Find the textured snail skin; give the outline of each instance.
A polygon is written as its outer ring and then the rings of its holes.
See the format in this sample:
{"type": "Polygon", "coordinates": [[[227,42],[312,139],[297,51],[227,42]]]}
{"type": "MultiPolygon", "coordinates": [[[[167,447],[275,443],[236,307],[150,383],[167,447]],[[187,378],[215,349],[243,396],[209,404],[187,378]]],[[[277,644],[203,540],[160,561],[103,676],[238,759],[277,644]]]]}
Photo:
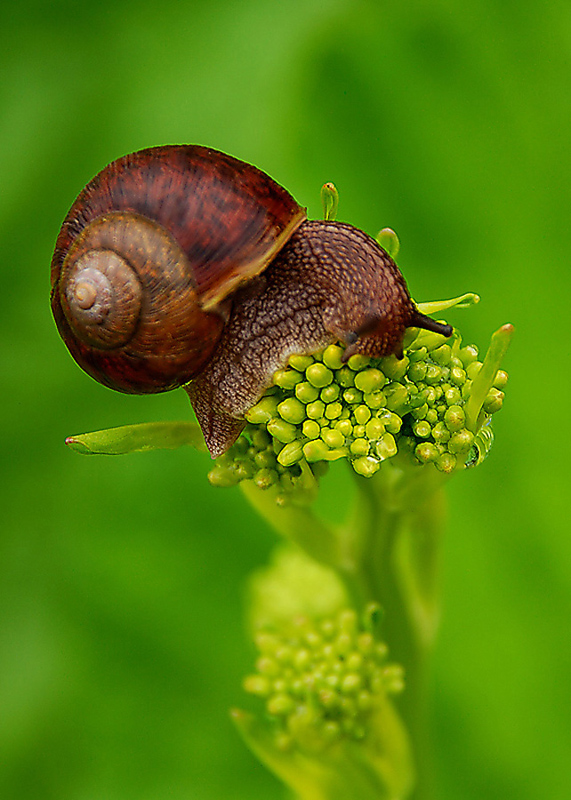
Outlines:
{"type": "Polygon", "coordinates": [[[256,403],[291,354],[311,353],[336,339],[346,343],[345,358],[356,352],[376,356],[401,355],[404,330],[415,325],[450,336],[452,329],[420,314],[411,300],[404,280],[394,261],[371,237],[350,225],[327,221],[307,221],[305,211],[283,187],[257,168],[218,151],[192,144],[152,148],[128,155],[108,165],[82,191],[68,213],[58,237],[52,263],[52,310],[60,333],[78,364],[96,380],[119,391],[136,393],[159,392],[185,385],[212,456],[223,454],[243,429],[245,411],[256,403]]]}
{"type": "MultiPolygon", "coordinates": [[[[258,277],[256,286],[247,286],[236,294],[232,313],[216,351],[201,374],[186,387],[212,456],[221,455],[235,440],[244,426],[244,414],[271,384],[274,372],[285,365],[290,355],[313,352],[337,340],[353,342],[345,349],[345,360],[355,353],[379,357],[402,352],[402,340],[406,327],[433,323],[419,314],[410,297],[403,277],[394,261],[369,235],[350,225],[336,222],[306,221],[297,231],[264,273],[258,277]],[[356,338],[359,330],[366,331],[356,338]]],[[[444,327],[434,323],[438,331],[444,327]]]]}

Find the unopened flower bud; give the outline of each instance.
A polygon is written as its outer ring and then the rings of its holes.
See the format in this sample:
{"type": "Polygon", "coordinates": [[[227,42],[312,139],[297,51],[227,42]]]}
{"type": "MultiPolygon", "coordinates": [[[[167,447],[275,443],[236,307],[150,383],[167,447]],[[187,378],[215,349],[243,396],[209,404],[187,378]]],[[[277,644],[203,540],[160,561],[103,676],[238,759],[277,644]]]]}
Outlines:
{"type": "Polygon", "coordinates": [[[320,397],[326,404],[331,403],[337,400],[339,396],[340,392],[340,387],[336,384],[332,383],[322,389],[320,393],[320,397]]]}
{"type": "Polygon", "coordinates": [[[409,359],[405,357],[399,360],[394,356],[389,356],[388,358],[384,359],[382,368],[385,375],[392,381],[398,381],[403,378],[406,373],[409,366],[409,359]]]}
{"type": "Polygon", "coordinates": [[[508,373],[503,370],[498,370],[494,379],[494,387],[501,390],[507,385],[508,379],[508,373]]]}
{"type": "Polygon", "coordinates": [[[438,450],[435,445],[429,442],[425,442],[418,445],[415,450],[415,454],[419,461],[423,463],[428,463],[434,461],[438,458],[439,454],[438,450]]]}
{"type": "Polygon", "coordinates": [[[314,361],[313,357],[308,355],[292,355],[289,359],[289,365],[293,368],[303,373],[314,361]]]}
{"type": "Polygon", "coordinates": [[[333,379],[333,372],[323,364],[315,363],[309,366],[306,370],[306,379],[315,387],[322,388],[330,384],[333,379]]]}
{"type": "Polygon", "coordinates": [[[277,457],[278,462],[283,466],[290,466],[296,463],[301,459],[303,455],[301,441],[296,440],[287,444],[286,444],[277,457]]]}
{"type": "Polygon", "coordinates": [[[298,400],[305,404],[312,402],[318,399],[319,395],[319,390],[307,381],[301,381],[295,385],[295,395],[298,400]]]}
{"type": "Polygon", "coordinates": [[[306,413],[308,418],[317,420],[323,417],[325,410],[325,404],[322,400],[317,400],[310,403],[306,406],[306,413]]]}
{"type": "Polygon", "coordinates": [[[277,483],[279,477],[276,470],[267,468],[260,468],[253,476],[254,483],[261,489],[267,489],[271,486],[277,483]]]}
{"type": "Polygon", "coordinates": [[[279,418],[274,418],[268,422],[267,427],[268,432],[276,439],[283,444],[293,442],[296,438],[296,426],[279,418]]]}
{"type": "Polygon", "coordinates": [[[469,430],[464,429],[452,434],[447,446],[450,453],[457,454],[467,452],[470,448],[474,439],[474,435],[469,430]]]}
{"type": "Polygon", "coordinates": [[[382,388],[385,384],[387,380],[382,371],[376,368],[369,368],[358,372],[355,376],[355,387],[366,394],[368,394],[382,388]]]}
{"type": "Polygon", "coordinates": [[[292,369],[288,369],[284,370],[278,370],[273,376],[273,380],[274,384],[284,389],[294,389],[296,384],[302,381],[302,376],[296,371],[292,369]]]}
{"type": "Polygon", "coordinates": [[[378,471],[380,467],[380,460],[376,458],[367,455],[363,455],[356,458],[353,462],[353,468],[356,473],[365,477],[370,477],[378,471]]]}
{"type": "Polygon", "coordinates": [[[343,349],[337,345],[331,345],[326,347],[323,353],[323,363],[331,369],[339,370],[342,366],[343,349]]]}
{"type": "Polygon", "coordinates": [[[246,412],[245,416],[248,421],[254,424],[258,424],[267,422],[271,419],[276,416],[278,401],[274,396],[265,396],[255,405],[246,412]]]}
{"type": "Polygon", "coordinates": [[[465,419],[465,413],[462,407],[458,405],[451,405],[446,411],[444,415],[444,422],[449,431],[459,431],[464,427],[465,419]]]}
{"type": "Polygon", "coordinates": [[[360,354],[355,354],[350,357],[347,363],[350,369],[355,371],[360,370],[369,365],[370,359],[368,356],[360,354]]]}
{"type": "Polygon", "coordinates": [[[302,422],[306,417],[306,412],[305,405],[297,399],[293,397],[290,397],[278,404],[277,409],[279,415],[286,421],[295,424],[302,422]]]}
{"type": "Polygon", "coordinates": [[[505,394],[493,386],[488,393],[484,401],[483,406],[484,411],[489,414],[497,413],[502,407],[505,394]]]}

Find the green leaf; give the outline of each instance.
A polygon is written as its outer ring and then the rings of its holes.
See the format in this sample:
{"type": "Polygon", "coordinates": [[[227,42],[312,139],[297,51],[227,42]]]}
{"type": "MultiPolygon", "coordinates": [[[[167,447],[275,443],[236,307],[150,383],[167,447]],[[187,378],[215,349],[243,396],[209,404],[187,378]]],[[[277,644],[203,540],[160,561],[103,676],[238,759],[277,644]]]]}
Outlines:
{"type": "Polygon", "coordinates": [[[333,183],[328,182],[324,184],[321,190],[321,199],[323,207],[324,219],[327,221],[334,221],[336,218],[338,207],[339,197],[337,189],[333,183]]]}
{"type": "MultiPolygon", "coordinates": [[[[387,717],[391,734],[395,733],[393,722],[397,723],[397,736],[386,737],[390,746],[387,752],[384,747],[385,740],[378,741],[378,752],[372,752],[361,743],[344,741],[320,748],[316,738],[313,748],[299,748],[293,741],[289,748],[284,740],[281,746],[270,723],[238,709],[232,710],[231,715],[234,723],[248,746],[260,760],[292,790],[300,800],[395,800],[409,795],[411,780],[411,769],[408,754],[408,743],[400,722],[395,713],[384,714],[389,701],[384,701],[381,716],[387,717]],[[393,739],[398,739],[396,748],[393,739]]],[[[306,731],[311,742],[312,729],[309,725],[306,731]]],[[[383,718],[382,728],[387,724],[383,718]]]]}
{"type": "Polygon", "coordinates": [[[481,368],[472,384],[470,394],[465,406],[466,422],[467,427],[475,433],[479,430],[483,420],[479,419],[482,406],[490,389],[492,388],[497,371],[508,348],[514,331],[514,325],[507,323],[492,335],[491,342],[486,354],[481,368]]]}
{"type": "Polygon", "coordinates": [[[125,426],[68,437],[65,443],[78,453],[85,455],[117,455],[161,449],[175,449],[182,446],[190,445],[201,451],[205,451],[206,447],[199,424],[191,422],[154,422],[125,426]]]}
{"type": "Polygon", "coordinates": [[[455,307],[458,308],[467,308],[480,302],[480,296],[474,293],[467,293],[453,299],[421,303],[417,304],[418,309],[421,313],[429,315],[455,307]]]}
{"type": "Polygon", "coordinates": [[[317,759],[313,762],[305,759],[297,750],[277,745],[274,733],[269,724],[246,712],[239,709],[232,709],[231,714],[232,720],[245,742],[255,755],[302,800],[328,800],[327,774],[320,765],[317,759]]]}

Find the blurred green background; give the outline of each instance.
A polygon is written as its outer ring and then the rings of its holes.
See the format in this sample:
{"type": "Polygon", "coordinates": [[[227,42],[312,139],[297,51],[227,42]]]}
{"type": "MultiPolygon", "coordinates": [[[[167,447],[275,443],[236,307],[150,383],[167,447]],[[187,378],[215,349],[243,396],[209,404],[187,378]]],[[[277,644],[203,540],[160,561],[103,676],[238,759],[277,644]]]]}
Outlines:
{"type": "Polygon", "coordinates": [[[239,684],[254,655],[245,640],[241,603],[247,574],[266,561],[275,537],[245,504],[238,490],[213,490],[205,480],[208,459],[190,450],[89,460],[67,451],[62,440],[69,434],[134,422],[190,417],[184,392],[146,398],[122,396],[100,387],[77,368],[57,336],[48,305],[49,261],[61,220],[81,187],[110,160],[142,147],[168,143],[201,143],[221,149],[267,170],[318,217],[320,185],[332,179],[341,191],[340,217],[374,234],[382,225],[394,226],[401,238],[400,264],[418,301],[478,291],[481,305],[449,315],[470,340],[485,348],[492,331],[509,320],[518,330],[505,364],[510,374],[507,402],[496,423],[497,445],[483,466],[452,481],[444,563],[444,614],[434,673],[434,734],[441,798],[569,798],[571,549],[568,503],[568,347],[571,82],[571,12],[568,2],[465,0],[395,3],[342,0],[239,0],[81,3],[54,1],[4,5],[0,15],[0,367],[3,431],[0,513],[0,796],[9,800],[140,800],[280,797],[280,786],[247,752],[228,720],[228,707],[244,702],[239,684]]]}

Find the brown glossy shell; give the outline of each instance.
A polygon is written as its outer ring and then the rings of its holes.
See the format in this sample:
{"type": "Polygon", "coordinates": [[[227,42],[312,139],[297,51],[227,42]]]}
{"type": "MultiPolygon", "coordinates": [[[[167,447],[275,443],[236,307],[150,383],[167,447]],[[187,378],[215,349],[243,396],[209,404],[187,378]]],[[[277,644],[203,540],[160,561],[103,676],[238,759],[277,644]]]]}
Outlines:
{"type": "Polygon", "coordinates": [[[184,251],[194,273],[200,304],[206,309],[213,308],[240,284],[263,270],[306,217],[306,213],[284,188],[259,169],[219,151],[197,145],[174,145],[146,149],[123,157],[111,163],[91,181],[79,195],[65,220],[58,238],[52,264],[52,285],[57,279],[63,258],[75,238],[87,224],[97,217],[112,211],[131,211],[156,221],[168,230],[184,251]]]}
{"type": "Polygon", "coordinates": [[[60,276],[52,295],[52,307],[58,328],[75,360],[95,379],[111,388],[130,393],[148,393],[164,391],[180,386],[200,372],[216,346],[224,324],[221,316],[203,311],[198,304],[192,270],[182,250],[166,229],[142,216],[127,212],[112,212],[95,218],[75,239],[62,265],[60,276]]]}
{"type": "Polygon", "coordinates": [[[52,307],[57,326],[75,360],[92,376],[111,388],[134,393],[158,392],[179,386],[198,375],[214,350],[224,324],[219,304],[244,282],[261,273],[305,218],[305,212],[282,187],[258,169],[221,152],[198,146],[166,146],[139,151],[111,163],[88,184],[75,201],[61,228],[52,262],[52,307]]]}

